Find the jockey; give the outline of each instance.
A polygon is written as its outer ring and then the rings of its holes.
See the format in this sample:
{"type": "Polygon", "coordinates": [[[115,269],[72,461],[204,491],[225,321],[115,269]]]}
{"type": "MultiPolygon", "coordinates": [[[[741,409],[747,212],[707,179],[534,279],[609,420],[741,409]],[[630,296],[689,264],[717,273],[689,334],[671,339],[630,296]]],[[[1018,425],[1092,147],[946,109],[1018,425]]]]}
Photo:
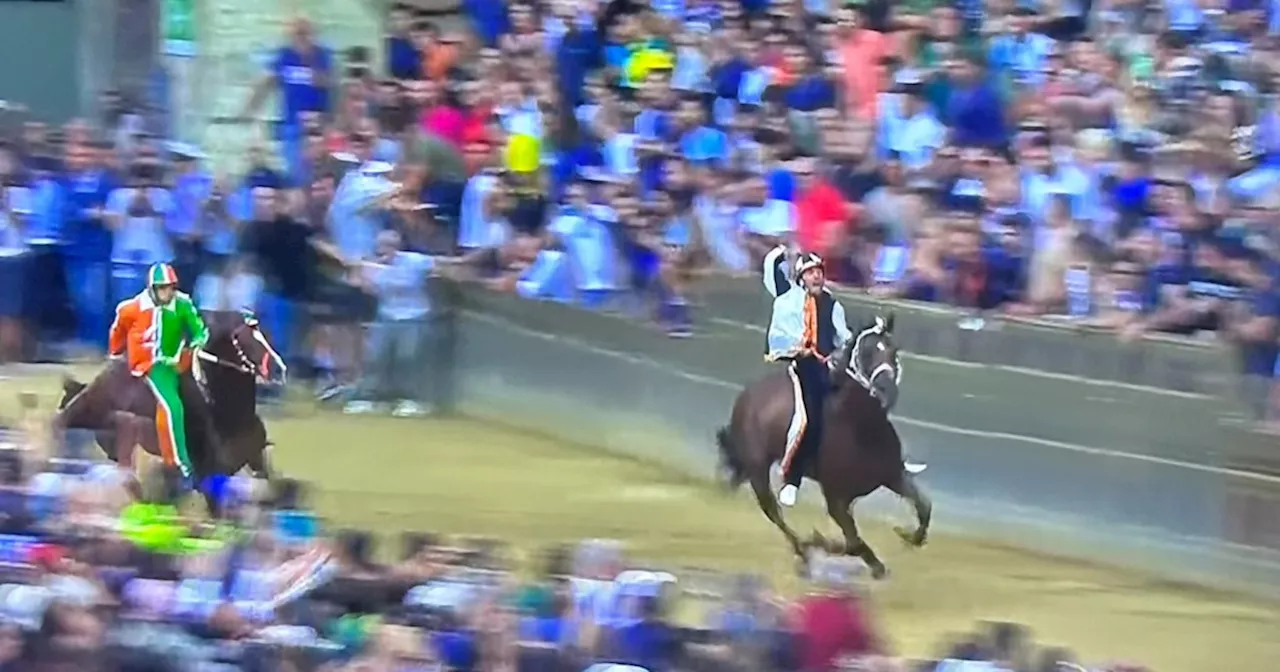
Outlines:
{"type": "Polygon", "coordinates": [[[766,357],[769,361],[785,360],[791,362],[788,371],[795,387],[797,400],[792,421],[788,429],[786,450],[782,462],[784,486],[777,497],[784,506],[794,505],[804,472],[805,461],[814,455],[822,436],[823,412],[829,381],[828,357],[851,337],[843,308],[826,288],[823,260],[815,254],[805,252],[794,261],[792,286],[775,299],[767,338],[769,351],[766,357]]]}
{"type": "Polygon", "coordinates": [[[192,476],[192,463],[187,451],[185,415],[180,389],[184,345],[197,351],[205,345],[210,333],[190,297],[177,290],[178,277],[169,264],[155,264],[147,271],[147,290],[118,304],[109,337],[111,359],[126,358],[131,372],[135,377],[144,377],[157,403],[156,424],[161,452],[166,466],[177,468],[188,485],[192,476]]]}

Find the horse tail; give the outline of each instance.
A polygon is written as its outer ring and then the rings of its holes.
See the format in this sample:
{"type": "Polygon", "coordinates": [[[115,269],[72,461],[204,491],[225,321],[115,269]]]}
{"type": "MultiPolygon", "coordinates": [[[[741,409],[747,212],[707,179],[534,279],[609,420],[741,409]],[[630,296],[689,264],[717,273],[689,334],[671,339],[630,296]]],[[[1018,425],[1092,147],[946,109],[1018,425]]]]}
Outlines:
{"type": "Polygon", "coordinates": [[[730,428],[726,426],[720,428],[716,434],[716,440],[721,459],[721,465],[727,474],[729,487],[736,490],[746,479],[745,472],[738,450],[732,439],[730,428]]]}

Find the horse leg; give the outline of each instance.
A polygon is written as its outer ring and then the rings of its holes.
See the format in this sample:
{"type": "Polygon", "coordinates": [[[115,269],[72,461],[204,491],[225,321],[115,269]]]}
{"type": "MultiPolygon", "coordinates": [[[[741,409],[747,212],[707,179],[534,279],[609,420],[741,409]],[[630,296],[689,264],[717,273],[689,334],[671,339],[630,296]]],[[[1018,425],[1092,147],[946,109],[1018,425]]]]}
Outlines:
{"type": "Polygon", "coordinates": [[[138,442],[137,421],[136,417],[127,413],[120,412],[112,414],[112,423],[115,429],[111,432],[114,436],[115,442],[113,448],[114,460],[122,472],[127,475],[126,488],[136,499],[143,499],[143,494],[140,480],[138,477],[134,461],[134,451],[138,442]]]}
{"type": "Polygon", "coordinates": [[[928,531],[931,522],[932,504],[928,497],[920,490],[912,475],[904,470],[895,482],[885,485],[893,492],[911,503],[915,511],[917,519],[917,528],[913,531],[909,531],[896,525],[893,531],[911,547],[921,547],[926,543],[928,531]]]}
{"type": "Polygon", "coordinates": [[[807,564],[807,555],[805,545],[785,521],[778,504],[771,491],[767,469],[762,476],[753,476],[750,482],[760,508],[769,520],[783,533],[795,554],[800,560],[802,564],[807,564]]]}
{"type": "Polygon", "coordinates": [[[845,538],[844,554],[859,557],[869,568],[873,577],[877,579],[885,577],[886,568],[868,544],[860,537],[852,511],[852,502],[847,500],[828,496],[826,499],[828,514],[839,526],[845,538]]]}
{"type": "Polygon", "coordinates": [[[272,480],[273,471],[270,458],[270,453],[275,445],[265,438],[261,449],[250,456],[246,462],[246,465],[250,470],[254,478],[266,480],[272,480]]]}

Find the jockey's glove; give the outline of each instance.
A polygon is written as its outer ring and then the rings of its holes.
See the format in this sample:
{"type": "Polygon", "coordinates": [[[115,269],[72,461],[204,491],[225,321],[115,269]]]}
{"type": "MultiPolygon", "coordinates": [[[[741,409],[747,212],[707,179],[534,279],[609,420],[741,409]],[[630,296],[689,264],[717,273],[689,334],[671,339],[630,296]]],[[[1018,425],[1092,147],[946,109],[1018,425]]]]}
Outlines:
{"type": "Polygon", "coordinates": [[[160,364],[164,364],[170,366],[177,366],[181,360],[177,357],[160,356],[155,359],[155,363],[160,364]]]}

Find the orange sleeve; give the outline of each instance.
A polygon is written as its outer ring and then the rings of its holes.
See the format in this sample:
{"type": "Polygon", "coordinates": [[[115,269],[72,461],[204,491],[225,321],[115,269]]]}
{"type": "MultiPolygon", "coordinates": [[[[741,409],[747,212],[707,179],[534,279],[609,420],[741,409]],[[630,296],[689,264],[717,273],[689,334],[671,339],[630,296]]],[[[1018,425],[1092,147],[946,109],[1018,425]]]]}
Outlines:
{"type": "Polygon", "coordinates": [[[127,339],[133,316],[132,303],[127,301],[117,305],[114,319],[110,330],[108,355],[124,355],[127,349],[127,339]]]}

